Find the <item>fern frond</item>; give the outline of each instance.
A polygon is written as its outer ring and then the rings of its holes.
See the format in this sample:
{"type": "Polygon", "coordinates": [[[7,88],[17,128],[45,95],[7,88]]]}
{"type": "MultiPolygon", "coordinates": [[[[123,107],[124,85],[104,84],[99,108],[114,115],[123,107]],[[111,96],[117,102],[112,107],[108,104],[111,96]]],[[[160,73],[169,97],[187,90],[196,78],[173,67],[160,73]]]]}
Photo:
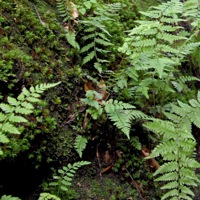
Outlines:
{"type": "Polygon", "coordinates": [[[40,196],[38,200],[62,200],[60,198],[56,196],[49,193],[40,193],[40,196]]]}
{"type": "Polygon", "coordinates": [[[0,143],[8,143],[10,141],[6,135],[1,132],[0,133],[0,143]]]}
{"type": "Polygon", "coordinates": [[[177,181],[170,181],[170,182],[161,187],[161,189],[171,189],[178,188],[179,184],[177,181]]]}
{"type": "MultiPolygon", "coordinates": [[[[25,88],[24,87],[20,95],[16,99],[12,97],[8,97],[8,103],[1,103],[0,106],[2,112],[0,112],[0,143],[9,143],[9,139],[12,135],[10,134],[21,134],[18,128],[15,124],[20,123],[27,123],[27,119],[22,115],[28,115],[32,113],[34,109],[33,103],[37,103],[41,100],[39,98],[42,93],[46,90],[50,88],[54,87],[60,83],[59,81],[59,83],[51,84],[42,84],[38,85],[34,88],[35,87],[31,87],[29,91],[25,88]],[[9,134],[9,137],[6,135],[9,134]]],[[[0,148],[0,154],[2,155],[3,152],[0,148]]]]}
{"type": "Polygon", "coordinates": [[[137,110],[133,110],[135,107],[133,105],[119,101],[110,99],[108,102],[104,102],[105,110],[108,115],[110,120],[114,122],[114,125],[118,128],[130,139],[129,132],[130,134],[131,122],[134,119],[144,119],[148,117],[143,113],[142,112],[137,110]]]}
{"type": "Polygon", "coordinates": [[[200,104],[199,99],[200,95],[198,92],[197,96],[197,100],[193,99],[189,101],[190,105],[177,100],[178,105],[172,104],[172,111],[169,113],[165,111],[164,115],[173,122],[159,120],[155,120],[152,122],[146,124],[145,127],[162,136],[162,141],[152,152],[152,154],[148,157],[150,158],[162,155],[164,161],[168,161],[159,167],[154,174],[156,176],[160,175],[161,176],[155,179],[157,181],[168,181],[168,183],[161,188],[171,190],[165,194],[161,199],[168,199],[166,198],[174,199],[178,198],[191,199],[190,195],[191,196],[195,196],[189,187],[192,186],[196,186],[200,181],[195,174],[195,169],[200,168],[200,164],[194,159],[193,155],[194,149],[195,151],[196,142],[192,134],[192,130],[191,125],[197,123],[198,127],[200,123],[200,104]],[[179,187],[182,186],[182,189],[179,187]]]}
{"type": "Polygon", "coordinates": [[[92,42],[88,44],[81,49],[80,52],[81,53],[87,52],[89,49],[94,48],[95,43],[93,42],[92,42]]]}
{"type": "Polygon", "coordinates": [[[159,176],[159,177],[154,180],[156,181],[171,181],[176,180],[177,182],[178,178],[178,174],[175,172],[170,172],[168,173],[163,174],[165,175],[159,176]]]}
{"type": "Polygon", "coordinates": [[[83,60],[82,65],[86,64],[88,62],[94,58],[96,54],[95,55],[95,51],[91,51],[83,60]]]}
{"type": "Polygon", "coordinates": [[[20,198],[11,196],[12,195],[3,195],[0,200],[22,200],[20,198]]]}
{"type": "Polygon", "coordinates": [[[80,48],[79,44],[76,42],[76,37],[75,33],[69,30],[66,34],[66,38],[69,44],[73,47],[79,50],[80,48]]]}
{"type": "Polygon", "coordinates": [[[178,163],[176,161],[173,161],[165,163],[164,164],[160,166],[154,174],[154,176],[158,175],[159,174],[170,173],[168,172],[178,171],[179,167],[178,163]]]}
{"type": "Polygon", "coordinates": [[[13,107],[7,104],[3,103],[2,104],[1,102],[0,107],[2,110],[3,111],[6,113],[12,113],[13,111],[13,107]]]}
{"type": "Polygon", "coordinates": [[[64,0],[56,0],[57,3],[56,4],[58,11],[61,17],[65,18],[66,16],[67,18],[68,12],[66,4],[66,1],[64,0]]]}
{"type": "Polygon", "coordinates": [[[188,38],[184,37],[175,35],[168,33],[158,33],[157,35],[157,39],[158,38],[162,40],[164,40],[170,43],[171,44],[172,44],[176,41],[181,40],[185,40],[188,38]]]}
{"type": "Polygon", "coordinates": [[[63,167],[63,168],[58,170],[58,175],[54,176],[54,181],[50,182],[49,185],[53,187],[60,187],[58,188],[64,191],[68,191],[69,186],[71,185],[72,179],[74,176],[76,172],[80,167],[90,164],[90,162],[86,161],[81,161],[73,164],[73,165],[69,163],[68,165],[63,167]]]}
{"type": "Polygon", "coordinates": [[[137,41],[132,43],[132,46],[139,47],[143,47],[152,46],[156,45],[156,40],[154,39],[143,39],[145,40],[137,41]]]}
{"type": "Polygon", "coordinates": [[[86,148],[87,142],[88,142],[86,138],[85,138],[80,135],[76,137],[75,144],[75,148],[81,158],[82,158],[82,154],[84,149],[86,148]]]}
{"type": "Polygon", "coordinates": [[[5,123],[0,127],[3,132],[5,132],[15,134],[20,134],[19,130],[13,125],[11,123],[7,122],[5,123]]]}

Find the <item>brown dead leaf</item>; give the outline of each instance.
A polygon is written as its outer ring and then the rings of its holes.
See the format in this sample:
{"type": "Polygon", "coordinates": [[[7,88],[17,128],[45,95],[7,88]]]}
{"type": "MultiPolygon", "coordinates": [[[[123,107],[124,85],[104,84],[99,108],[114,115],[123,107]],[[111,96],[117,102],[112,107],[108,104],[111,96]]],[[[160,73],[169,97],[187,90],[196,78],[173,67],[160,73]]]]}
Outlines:
{"type": "Polygon", "coordinates": [[[107,164],[111,164],[113,161],[112,157],[109,152],[110,151],[106,151],[103,157],[103,161],[107,164]]]}
{"type": "Polygon", "coordinates": [[[89,81],[84,84],[84,89],[86,93],[88,90],[94,90],[92,82],[89,81]]]}
{"type": "Polygon", "coordinates": [[[102,78],[97,86],[96,91],[102,95],[102,99],[100,100],[107,100],[109,96],[109,93],[106,91],[107,87],[103,79],[102,78]]]}
{"type": "Polygon", "coordinates": [[[77,18],[78,18],[79,14],[78,9],[77,11],[76,5],[72,2],[70,0],[71,8],[71,14],[74,20],[77,18]]]}
{"type": "Polygon", "coordinates": [[[83,123],[83,129],[86,129],[87,127],[87,123],[88,119],[87,121],[88,112],[85,112],[83,123]]]}
{"type": "MultiPolygon", "coordinates": [[[[147,161],[149,162],[149,166],[154,169],[157,170],[160,166],[158,162],[153,158],[151,158],[147,161]]],[[[142,153],[144,157],[148,157],[150,154],[150,150],[145,147],[142,148],[142,153]]]]}
{"type": "Polygon", "coordinates": [[[104,173],[108,172],[113,166],[113,164],[111,164],[111,165],[103,169],[100,174],[102,175],[104,173]]]}

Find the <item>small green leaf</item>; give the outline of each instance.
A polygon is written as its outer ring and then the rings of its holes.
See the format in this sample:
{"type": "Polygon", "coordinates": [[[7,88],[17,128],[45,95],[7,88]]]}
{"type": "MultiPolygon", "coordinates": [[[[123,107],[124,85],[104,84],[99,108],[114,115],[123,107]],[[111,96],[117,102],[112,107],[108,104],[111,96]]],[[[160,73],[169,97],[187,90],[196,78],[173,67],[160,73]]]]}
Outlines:
{"type": "Polygon", "coordinates": [[[76,42],[76,36],[74,32],[70,31],[68,31],[67,35],[66,33],[66,38],[70,45],[75,48],[79,50],[80,48],[79,44],[76,42]]]}
{"type": "Polygon", "coordinates": [[[8,137],[4,134],[0,133],[0,143],[8,143],[9,141],[8,137]]]}
{"type": "Polygon", "coordinates": [[[2,104],[1,102],[0,107],[5,113],[12,113],[13,111],[13,107],[7,104],[3,103],[2,104]]]}
{"type": "Polygon", "coordinates": [[[88,62],[94,58],[95,56],[95,51],[93,51],[89,53],[83,60],[82,65],[86,64],[88,62]]]}
{"type": "Polygon", "coordinates": [[[33,103],[39,102],[41,101],[37,98],[31,97],[27,97],[26,100],[33,103]]]}
{"type": "Polygon", "coordinates": [[[81,158],[82,158],[82,154],[84,149],[86,148],[87,142],[88,142],[86,138],[85,138],[80,135],[78,137],[77,135],[75,142],[75,146],[76,150],[81,158]]]}
{"type": "Polygon", "coordinates": [[[18,106],[15,110],[16,113],[18,113],[22,114],[27,115],[33,112],[34,111],[23,108],[19,106],[19,108],[18,106]]]}
{"type": "Polygon", "coordinates": [[[17,106],[19,103],[15,98],[9,97],[8,98],[8,102],[10,105],[17,106]]]}
{"type": "Polygon", "coordinates": [[[34,109],[33,105],[32,104],[27,102],[23,102],[22,104],[21,102],[21,106],[22,106],[27,109],[31,110],[34,109]]]}
{"type": "Polygon", "coordinates": [[[28,97],[30,94],[30,92],[24,87],[22,91],[23,94],[28,97]]]}
{"type": "Polygon", "coordinates": [[[25,117],[20,116],[16,116],[13,114],[9,117],[9,121],[12,122],[20,123],[23,122],[27,122],[27,119],[23,118],[25,117]]]}
{"type": "Polygon", "coordinates": [[[90,1],[88,1],[84,3],[85,7],[88,9],[90,9],[92,5],[90,1]]]}
{"type": "Polygon", "coordinates": [[[8,122],[4,124],[3,123],[2,129],[3,131],[14,134],[21,134],[16,127],[11,124],[8,122]]]}

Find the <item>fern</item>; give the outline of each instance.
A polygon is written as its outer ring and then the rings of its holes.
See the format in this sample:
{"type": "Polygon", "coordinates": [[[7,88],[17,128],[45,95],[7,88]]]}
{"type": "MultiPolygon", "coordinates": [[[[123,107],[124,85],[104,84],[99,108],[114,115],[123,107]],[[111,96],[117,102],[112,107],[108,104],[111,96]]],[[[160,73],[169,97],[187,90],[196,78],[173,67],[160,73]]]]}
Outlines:
{"type": "Polygon", "coordinates": [[[185,29],[184,24],[190,23],[186,20],[192,20],[193,14],[188,14],[196,11],[192,11],[194,6],[196,10],[198,6],[195,0],[191,0],[193,6],[187,5],[187,0],[185,3],[178,0],[172,0],[157,6],[151,7],[148,11],[140,13],[145,17],[141,20],[135,21],[139,24],[136,27],[129,31],[124,43],[118,50],[125,55],[126,58],[124,62],[129,62],[129,67],[136,75],[130,81],[130,77],[127,73],[127,63],[120,75],[118,71],[114,76],[117,80],[121,79],[123,73],[123,79],[126,84],[124,84],[123,88],[115,81],[115,91],[123,94],[123,90],[129,91],[129,87],[135,88],[132,93],[128,93],[131,97],[136,95],[140,96],[142,94],[148,99],[150,99],[150,92],[154,87],[154,92],[158,94],[163,93],[173,93],[175,92],[171,84],[180,92],[188,88],[184,81],[181,83],[177,81],[178,75],[182,76],[178,66],[189,57],[185,57],[192,53],[200,44],[199,42],[192,41],[193,35],[185,29]]]}
{"type": "Polygon", "coordinates": [[[60,198],[56,196],[49,193],[41,193],[39,199],[37,200],[62,200],[60,198]]]}
{"type": "Polygon", "coordinates": [[[85,138],[80,135],[76,137],[75,144],[75,148],[78,153],[80,157],[81,158],[82,158],[82,154],[84,149],[86,148],[87,142],[88,142],[86,138],[85,138]]]}
{"type": "Polygon", "coordinates": [[[58,190],[64,191],[68,191],[69,186],[71,185],[72,179],[78,169],[83,166],[90,164],[90,162],[86,161],[79,161],[81,162],[77,162],[72,165],[73,164],[68,164],[68,165],[63,167],[63,168],[58,170],[58,174],[53,177],[54,181],[50,182],[49,185],[49,186],[58,188],[58,190]]]}
{"type": "Polygon", "coordinates": [[[111,21],[113,22],[114,21],[113,16],[115,16],[115,12],[117,12],[120,8],[120,4],[114,5],[116,4],[107,4],[109,5],[98,6],[95,10],[95,16],[89,16],[86,20],[82,20],[80,21],[84,26],[84,35],[81,39],[82,43],[87,45],[83,45],[80,51],[83,55],[84,57],[82,62],[82,66],[93,60],[94,66],[101,74],[102,70],[102,66],[104,63],[108,63],[108,57],[104,55],[110,52],[109,47],[113,45],[110,41],[110,36],[111,36],[106,27],[105,22],[111,21]],[[112,10],[112,13],[109,12],[112,10]]]}
{"type": "Polygon", "coordinates": [[[77,41],[76,40],[76,35],[71,23],[70,20],[70,19],[74,18],[72,16],[73,9],[72,2],[71,2],[67,0],[56,0],[57,2],[57,7],[60,17],[62,17],[64,23],[68,23],[67,27],[69,28],[65,29],[68,32],[65,35],[65,36],[67,40],[70,45],[78,50],[80,50],[80,47],[77,41]]]}
{"type": "MultiPolygon", "coordinates": [[[[35,86],[37,87],[32,87],[28,90],[25,88],[23,88],[22,93],[17,97],[18,98],[8,97],[8,103],[2,103],[0,104],[0,108],[2,111],[0,113],[0,143],[5,145],[5,144],[9,143],[9,139],[10,135],[14,134],[21,134],[16,124],[22,123],[26,123],[27,121],[24,115],[28,115],[32,113],[34,109],[34,108],[33,104],[38,103],[39,103],[41,94],[46,90],[50,88],[54,87],[60,83],[56,83],[54,84],[42,84],[35,86]]],[[[2,149],[0,147],[0,155],[4,154],[3,153],[2,149]]]]}
{"type": "Polygon", "coordinates": [[[114,102],[111,98],[109,101],[104,103],[105,107],[105,110],[109,117],[111,121],[113,121],[116,126],[130,139],[130,133],[131,125],[131,121],[137,119],[144,119],[148,117],[143,113],[142,112],[137,110],[133,110],[135,107],[130,104],[115,100],[114,102]]]}
{"type": "Polygon", "coordinates": [[[73,33],[70,29],[66,34],[66,38],[70,45],[75,48],[79,50],[80,48],[79,44],[76,42],[76,35],[74,31],[73,33]]]}
{"type": "Polygon", "coordinates": [[[3,195],[0,200],[20,200],[20,198],[16,197],[12,197],[11,195],[3,195]]]}
{"type": "Polygon", "coordinates": [[[200,81],[200,79],[196,77],[190,76],[181,76],[175,81],[176,80],[172,81],[171,82],[174,87],[175,87],[178,92],[182,92],[183,91],[185,87],[187,87],[186,83],[188,82],[195,81],[200,81]]]}
{"type": "MultiPolygon", "coordinates": [[[[67,6],[67,1],[65,0],[56,0],[57,3],[56,3],[59,14],[59,15],[65,19],[66,19],[66,18],[69,14],[69,10],[67,6]]],[[[65,21],[64,19],[63,21],[65,21]]]]}
{"type": "Polygon", "coordinates": [[[192,134],[191,126],[193,122],[200,129],[200,92],[198,92],[197,99],[191,99],[188,104],[178,101],[178,105],[172,104],[172,112],[166,112],[164,113],[169,120],[170,121],[158,120],[154,120],[144,125],[148,129],[160,136],[162,140],[158,146],[152,151],[151,158],[154,157],[162,156],[165,162],[154,174],[154,176],[161,175],[154,180],[158,181],[168,181],[161,189],[166,189],[171,191],[165,193],[162,199],[191,199],[194,194],[190,188],[192,186],[196,186],[200,181],[195,174],[195,169],[200,168],[200,164],[195,160],[193,151],[195,151],[196,142],[192,134]]]}

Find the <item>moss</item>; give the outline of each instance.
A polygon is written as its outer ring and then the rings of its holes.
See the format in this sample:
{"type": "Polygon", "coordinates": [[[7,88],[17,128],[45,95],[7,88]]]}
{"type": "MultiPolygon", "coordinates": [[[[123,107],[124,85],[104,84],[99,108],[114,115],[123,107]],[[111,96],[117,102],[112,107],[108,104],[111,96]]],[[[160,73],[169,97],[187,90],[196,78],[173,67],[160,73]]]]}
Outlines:
{"type": "Polygon", "coordinates": [[[112,200],[122,200],[130,198],[137,199],[138,195],[136,190],[129,184],[125,182],[120,182],[117,176],[113,174],[108,174],[103,177],[101,181],[100,176],[93,177],[93,178],[85,176],[86,177],[82,178],[75,179],[76,185],[74,183],[74,185],[73,189],[79,194],[79,198],[87,200],[97,200],[101,199],[112,200]]]}
{"type": "MultiPolygon", "coordinates": [[[[56,1],[32,1],[28,0],[18,1],[8,0],[1,3],[0,23],[1,27],[0,34],[0,62],[1,98],[5,98],[9,94],[17,96],[21,90],[23,86],[29,87],[31,85],[35,85],[39,83],[50,82],[62,82],[58,88],[49,92],[44,97],[49,106],[40,106],[41,112],[32,117],[30,127],[25,127],[25,134],[21,136],[23,148],[18,145],[16,139],[13,140],[13,150],[12,155],[15,156],[21,151],[27,151],[28,156],[36,160],[37,165],[44,161],[47,162],[62,162],[62,159],[67,160],[71,155],[71,150],[73,143],[73,134],[64,128],[60,128],[67,117],[68,113],[65,105],[75,101],[76,95],[73,90],[83,90],[80,87],[81,74],[80,70],[74,70],[71,61],[73,59],[74,53],[65,38],[65,32],[60,21],[55,8],[56,1]],[[54,119],[55,123],[47,118],[47,113],[53,113],[49,117],[54,119]],[[56,150],[55,155],[49,148],[56,150]],[[43,119],[41,123],[39,119],[43,119]]],[[[9,153],[4,154],[8,155],[9,153]]]]}

